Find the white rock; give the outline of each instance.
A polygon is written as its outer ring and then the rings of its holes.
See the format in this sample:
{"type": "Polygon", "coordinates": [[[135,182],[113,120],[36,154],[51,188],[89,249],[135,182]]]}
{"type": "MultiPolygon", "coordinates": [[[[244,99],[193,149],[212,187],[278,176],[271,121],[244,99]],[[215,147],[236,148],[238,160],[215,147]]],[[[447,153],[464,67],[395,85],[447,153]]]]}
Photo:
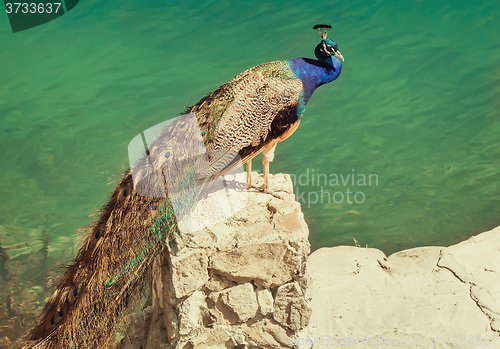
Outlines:
{"type": "Polygon", "coordinates": [[[271,292],[267,289],[257,289],[256,292],[259,309],[260,313],[264,316],[268,314],[273,312],[273,304],[274,300],[272,295],[271,292]]]}
{"type": "MultiPolygon", "coordinates": [[[[498,336],[500,313],[500,227],[450,247],[428,247],[416,248],[396,253],[387,258],[380,250],[343,246],[319,249],[308,257],[308,270],[312,279],[311,293],[313,313],[308,327],[298,334],[302,340],[320,338],[337,341],[347,338],[366,338],[356,344],[356,348],[369,348],[369,338],[384,338],[384,347],[399,347],[396,341],[415,341],[422,338],[419,348],[445,348],[447,340],[455,341],[454,335],[465,335],[466,340],[486,339],[481,345],[486,345],[487,336],[498,336]],[[394,346],[385,346],[390,337],[394,346]]],[[[495,345],[491,342],[488,347],[500,347],[500,338],[495,345]]],[[[317,344],[303,346],[317,348],[324,347],[317,344]]],[[[463,337],[458,337],[458,344],[463,337]]]]}
{"type": "Polygon", "coordinates": [[[297,282],[292,282],[278,288],[275,299],[273,317],[277,322],[286,327],[287,327],[296,332],[307,326],[311,317],[311,309],[308,305],[303,295],[303,291],[302,290],[297,282]]]}
{"type": "Polygon", "coordinates": [[[208,260],[206,251],[201,250],[190,254],[179,257],[172,257],[171,260],[172,266],[170,274],[171,274],[171,278],[173,295],[177,298],[183,298],[198,289],[207,282],[209,278],[208,273],[208,260]]]}
{"type": "Polygon", "coordinates": [[[180,319],[179,328],[179,333],[182,335],[187,335],[189,332],[202,326],[202,311],[206,310],[205,294],[201,291],[195,291],[192,295],[185,300],[179,307],[179,321],[180,319]]]}
{"type": "Polygon", "coordinates": [[[258,308],[257,298],[252,285],[249,283],[238,285],[220,292],[219,299],[223,305],[222,309],[219,309],[231,323],[240,322],[244,322],[252,318],[256,315],[258,308]]]}

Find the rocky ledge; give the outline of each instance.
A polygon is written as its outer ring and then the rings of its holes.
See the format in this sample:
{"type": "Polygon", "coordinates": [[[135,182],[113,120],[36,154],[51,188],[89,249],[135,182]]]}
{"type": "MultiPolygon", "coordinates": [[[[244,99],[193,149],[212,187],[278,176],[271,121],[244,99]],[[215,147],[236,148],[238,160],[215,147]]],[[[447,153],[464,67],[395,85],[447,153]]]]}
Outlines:
{"type": "Polygon", "coordinates": [[[343,246],[319,249],[309,256],[307,267],[312,280],[311,295],[312,317],[309,326],[302,332],[292,338],[292,342],[304,348],[322,348],[326,346],[354,345],[358,348],[381,346],[386,348],[406,346],[424,348],[439,348],[483,346],[500,348],[500,226],[451,247],[427,247],[415,248],[395,253],[387,257],[378,249],[343,246]]]}
{"type": "MultiPolygon", "coordinates": [[[[131,320],[131,325],[115,349],[143,348],[291,348],[290,337],[308,325],[311,313],[305,294],[308,286],[308,280],[305,273],[306,259],[309,253],[308,230],[299,203],[295,202],[290,175],[271,175],[272,194],[249,190],[247,205],[225,221],[183,236],[169,245],[169,253],[161,263],[161,271],[153,284],[151,295],[142,313],[131,320]]],[[[217,217],[216,204],[210,203],[210,194],[203,210],[194,210],[205,214],[209,212],[217,217]]],[[[252,179],[257,185],[262,184],[262,180],[255,172],[252,179]]],[[[231,192],[233,200],[237,193],[231,192]]]]}
{"type": "MultiPolygon", "coordinates": [[[[402,251],[387,257],[378,249],[343,246],[319,249],[309,256],[308,230],[300,208],[293,195],[291,178],[287,175],[280,174],[272,177],[273,195],[250,191],[248,204],[238,213],[226,221],[185,236],[170,246],[170,255],[160,262],[161,270],[153,286],[152,296],[141,314],[134,319],[116,349],[181,348],[285,348],[293,347],[316,348],[343,346],[362,348],[381,346],[385,348],[397,347],[442,348],[488,345],[488,349],[500,346],[500,227],[450,247],[423,247],[402,251]]],[[[260,178],[254,173],[254,183],[260,178]]]]}

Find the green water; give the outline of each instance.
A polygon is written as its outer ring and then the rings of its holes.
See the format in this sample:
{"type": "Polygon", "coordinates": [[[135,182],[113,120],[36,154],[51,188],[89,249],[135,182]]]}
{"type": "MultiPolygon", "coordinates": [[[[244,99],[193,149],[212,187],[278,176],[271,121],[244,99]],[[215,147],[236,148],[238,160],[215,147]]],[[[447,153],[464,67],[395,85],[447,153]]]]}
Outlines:
{"type": "MultiPolygon", "coordinates": [[[[363,246],[376,247],[388,254],[408,247],[453,244],[500,224],[500,97],[500,3],[496,1],[369,1],[281,2],[259,1],[173,2],[125,0],[121,1],[83,1],[73,10],[55,21],[12,35],[6,16],[0,15],[0,165],[0,240],[14,262],[47,245],[52,261],[67,262],[76,254],[74,231],[89,224],[89,215],[102,206],[119,175],[128,167],[127,144],[137,133],[172,117],[242,71],[263,62],[294,57],[314,57],[313,51],[320,38],[311,28],[315,23],[332,23],[331,35],[345,58],[342,74],[336,81],[315,91],[299,128],[292,137],[278,146],[271,171],[299,175],[307,173],[342,176],[375,174],[379,182],[364,186],[348,184],[335,186],[307,183],[295,189],[305,193],[302,204],[313,248],[343,244],[353,245],[353,236],[363,246]],[[323,186],[324,192],[363,192],[363,204],[340,202],[312,202],[323,186]]],[[[261,171],[260,159],[254,162],[254,168],[261,171]]]]}

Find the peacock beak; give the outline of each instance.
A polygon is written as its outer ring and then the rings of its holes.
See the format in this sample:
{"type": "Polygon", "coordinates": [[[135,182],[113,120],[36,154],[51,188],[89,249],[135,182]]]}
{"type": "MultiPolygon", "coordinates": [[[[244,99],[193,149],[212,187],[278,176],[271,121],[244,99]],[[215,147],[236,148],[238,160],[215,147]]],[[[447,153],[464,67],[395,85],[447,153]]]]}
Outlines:
{"type": "Polygon", "coordinates": [[[331,55],[333,55],[339,58],[343,61],[344,61],[344,58],[340,52],[336,47],[336,45],[333,47],[324,43],[323,44],[323,51],[328,54],[331,55]]]}
{"type": "Polygon", "coordinates": [[[340,52],[341,51],[336,50],[335,52],[334,50],[334,56],[335,56],[342,60],[343,62],[344,60],[344,58],[340,52]]]}

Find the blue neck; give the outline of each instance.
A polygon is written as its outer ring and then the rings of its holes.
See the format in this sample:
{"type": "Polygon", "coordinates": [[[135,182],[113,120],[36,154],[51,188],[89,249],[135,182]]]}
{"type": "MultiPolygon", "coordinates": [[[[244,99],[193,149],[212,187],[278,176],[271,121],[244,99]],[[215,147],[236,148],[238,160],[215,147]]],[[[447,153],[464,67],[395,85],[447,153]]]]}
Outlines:
{"type": "Polygon", "coordinates": [[[322,61],[305,58],[293,58],[288,60],[291,69],[295,76],[301,79],[304,85],[302,100],[303,99],[304,107],[315,90],[315,89],[322,85],[330,82],[336,79],[340,74],[342,66],[341,62],[337,57],[331,56],[322,61]]]}

